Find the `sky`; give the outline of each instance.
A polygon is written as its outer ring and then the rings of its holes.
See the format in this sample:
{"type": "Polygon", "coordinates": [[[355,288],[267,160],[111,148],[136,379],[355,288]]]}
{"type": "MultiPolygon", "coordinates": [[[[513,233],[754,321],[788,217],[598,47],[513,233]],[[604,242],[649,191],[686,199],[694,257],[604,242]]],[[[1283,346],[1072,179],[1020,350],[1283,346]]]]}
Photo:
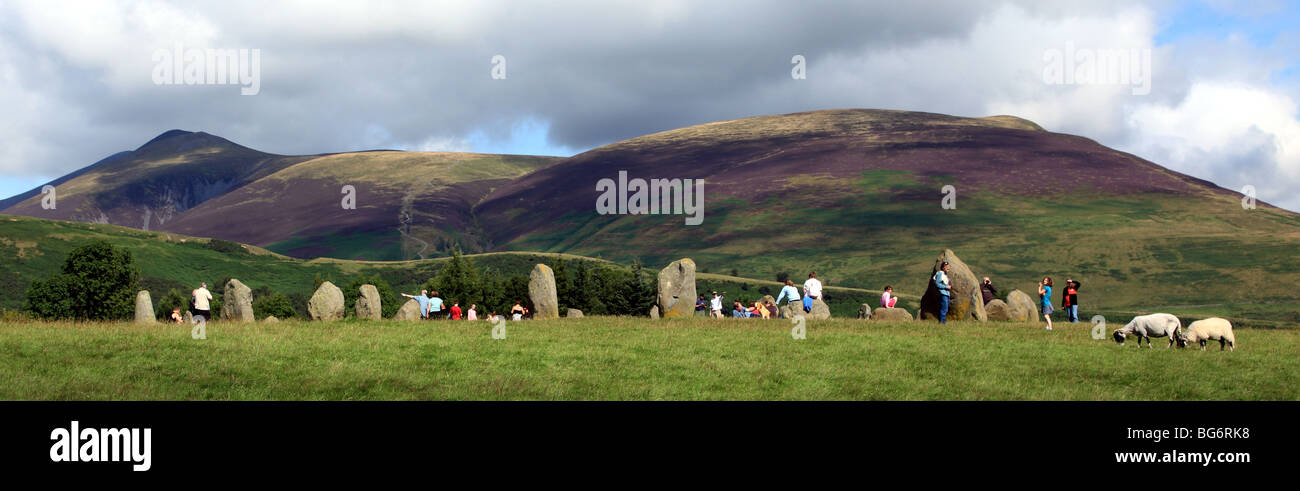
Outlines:
{"type": "Polygon", "coordinates": [[[1295,211],[1300,206],[1300,119],[1300,4],[1283,1],[849,1],[583,1],[365,2],[200,0],[188,2],[120,1],[0,1],[0,176],[0,198],[23,192],[174,128],[214,134],[255,149],[284,155],[380,149],[569,155],[628,138],[711,121],[830,108],[884,108],[972,116],[1009,114],[1032,120],[1050,131],[1081,135],[1230,189],[1253,185],[1260,199],[1295,211]],[[242,94],[254,84],[184,84],[183,72],[159,73],[177,48],[185,50],[243,49],[258,53],[255,95],[242,94]],[[1128,80],[1089,80],[1084,70],[1106,53],[1131,54],[1128,80]],[[792,78],[794,56],[803,56],[803,79],[792,78]],[[1060,77],[1065,64],[1079,76],[1060,77]]]}

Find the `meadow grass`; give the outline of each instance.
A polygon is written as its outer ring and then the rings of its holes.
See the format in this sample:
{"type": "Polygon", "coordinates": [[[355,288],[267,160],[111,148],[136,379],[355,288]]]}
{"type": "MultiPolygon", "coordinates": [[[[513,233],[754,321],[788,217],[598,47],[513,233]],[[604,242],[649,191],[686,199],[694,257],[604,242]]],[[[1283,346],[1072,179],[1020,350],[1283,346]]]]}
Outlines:
{"type": "Polygon", "coordinates": [[[1160,339],[1153,350],[1091,338],[1087,324],[1065,325],[1049,333],[1034,323],[883,323],[845,319],[807,322],[807,339],[794,340],[786,320],[593,318],[507,323],[506,339],[494,340],[488,322],[373,322],[208,324],[208,340],[192,340],[188,326],[115,323],[0,323],[0,399],[15,400],[1300,400],[1300,330],[1239,329],[1237,352],[1166,349],[1160,339]]]}

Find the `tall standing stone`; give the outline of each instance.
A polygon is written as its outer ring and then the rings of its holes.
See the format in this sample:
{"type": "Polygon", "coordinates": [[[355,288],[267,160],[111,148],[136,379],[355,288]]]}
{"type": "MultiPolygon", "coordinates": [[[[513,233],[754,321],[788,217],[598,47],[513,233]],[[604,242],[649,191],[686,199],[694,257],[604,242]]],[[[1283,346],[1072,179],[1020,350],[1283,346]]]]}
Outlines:
{"type": "Polygon", "coordinates": [[[236,279],[231,279],[224,285],[223,301],[221,313],[221,318],[228,321],[247,322],[255,321],[252,305],[252,298],[251,289],[236,279]]]}
{"type": "Polygon", "coordinates": [[[374,285],[368,284],[364,284],[360,288],[358,298],[354,305],[357,319],[382,320],[382,304],[379,293],[374,285]]]}
{"type": "Polygon", "coordinates": [[[345,299],[341,290],[329,281],[324,281],[308,301],[308,310],[312,320],[323,321],[332,321],[344,319],[345,311],[345,299]]]}
{"type": "Polygon", "coordinates": [[[950,250],[944,250],[935,261],[930,275],[927,279],[927,287],[922,297],[918,320],[937,320],[940,303],[938,289],[934,286],[932,278],[944,261],[948,262],[952,268],[949,273],[950,287],[950,304],[946,319],[953,320],[969,320],[986,321],[987,317],[977,279],[968,266],[950,250]]]}
{"type": "Polygon", "coordinates": [[[539,320],[559,318],[557,291],[553,269],[543,264],[537,264],[530,273],[529,290],[529,295],[534,307],[534,319],[539,320]]]}
{"type": "Polygon", "coordinates": [[[134,322],[138,324],[153,324],[156,320],[150,294],[147,290],[142,290],[137,293],[135,300],[134,322]]]}
{"type": "Polygon", "coordinates": [[[657,303],[662,318],[684,318],[693,316],[697,292],[695,278],[696,265],[690,258],[683,258],[670,264],[659,272],[657,279],[658,288],[657,303]]]}

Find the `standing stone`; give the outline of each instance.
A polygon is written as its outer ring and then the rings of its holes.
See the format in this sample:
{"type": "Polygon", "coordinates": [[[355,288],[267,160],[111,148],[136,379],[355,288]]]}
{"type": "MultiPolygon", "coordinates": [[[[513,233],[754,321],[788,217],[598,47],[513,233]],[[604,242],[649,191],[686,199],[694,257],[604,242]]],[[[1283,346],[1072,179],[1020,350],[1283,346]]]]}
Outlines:
{"type": "Polygon", "coordinates": [[[1012,290],[1007,297],[1007,302],[1010,312],[1010,320],[1027,322],[1036,319],[1038,315],[1037,303],[1027,294],[1019,290],[1012,290]]]}
{"type": "Polygon", "coordinates": [[[657,303],[663,318],[685,318],[693,315],[697,293],[695,279],[696,264],[690,258],[683,258],[670,264],[659,272],[657,279],[658,288],[657,303]]]}
{"type": "Polygon", "coordinates": [[[409,299],[397,312],[392,320],[401,321],[418,321],[420,317],[419,303],[414,299],[409,299]]]}
{"type": "Polygon", "coordinates": [[[650,308],[649,314],[650,318],[655,319],[660,319],[660,313],[659,308],[656,304],[650,308]]]}
{"type": "Polygon", "coordinates": [[[231,279],[224,285],[223,303],[220,317],[224,320],[242,322],[251,322],[255,321],[252,305],[252,298],[251,289],[236,279],[231,279]]]}
{"type": "Polygon", "coordinates": [[[382,305],[379,293],[374,285],[369,284],[365,284],[360,287],[359,296],[354,305],[357,319],[382,320],[382,305]]]}
{"type": "Polygon", "coordinates": [[[872,310],[869,304],[862,304],[857,314],[857,319],[870,319],[872,314],[872,310]]]}
{"type": "Polygon", "coordinates": [[[153,324],[156,320],[150,294],[147,290],[142,290],[137,293],[135,300],[134,322],[137,324],[153,324]]]}
{"type": "Polygon", "coordinates": [[[908,322],[913,321],[913,316],[906,309],[899,307],[891,308],[878,308],[873,311],[871,321],[896,322],[908,322]]]}
{"type": "Polygon", "coordinates": [[[553,270],[549,266],[542,264],[537,264],[530,273],[529,290],[529,295],[534,307],[534,320],[541,320],[559,318],[557,292],[553,270]]]}
{"type": "Polygon", "coordinates": [[[569,308],[566,313],[566,318],[583,318],[583,313],[580,309],[569,308]]]}
{"type": "Polygon", "coordinates": [[[186,309],[183,313],[183,319],[185,324],[193,324],[194,320],[192,311],[186,309]]]}
{"type": "Polygon", "coordinates": [[[985,306],[987,317],[989,321],[1006,321],[1011,320],[1011,309],[1005,302],[1000,299],[993,299],[985,306]]]}
{"type": "Polygon", "coordinates": [[[808,319],[819,320],[832,318],[829,307],[822,299],[818,298],[813,300],[811,310],[806,316],[808,319]]]}
{"type": "Polygon", "coordinates": [[[949,275],[950,285],[950,302],[947,320],[971,320],[986,321],[987,317],[977,279],[968,266],[955,255],[952,250],[945,250],[935,261],[931,273],[927,278],[927,287],[922,298],[918,319],[925,320],[937,320],[940,302],[938,289],[934,285],[932,279],[944,260],[949,262],[951,267],[949,275]]]}
{"type": "Polygon", "coordinates": [[[325,281],[318,288],[308,302],[308,310],[312,320],[321,321],[334,321],[343,319],[345,314],[345,299],[341,290],[331,282],[325,281]]]}
{"type": "Polygon", "coordinates": [[[278,317],[273,316],[268,316],[262,320],[265,323],[277,323],[281,321],[277,318],[278,317]]]}

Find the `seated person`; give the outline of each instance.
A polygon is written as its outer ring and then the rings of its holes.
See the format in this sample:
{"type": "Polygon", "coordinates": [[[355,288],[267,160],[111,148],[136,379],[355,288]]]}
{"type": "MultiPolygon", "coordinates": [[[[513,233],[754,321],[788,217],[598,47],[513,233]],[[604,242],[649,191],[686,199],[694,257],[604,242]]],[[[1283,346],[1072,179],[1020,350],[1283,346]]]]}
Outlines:
{"type": "Polygon", "coordinates": [[[886,286],[882,295],[881,300],[881,307],[890,308],[894,308],[897,302],[897,297],[892,297],[892,286],[886,286]]]}
{"type": "Polygon", "coordinates": [[[170,317],[174,323],[181,324],[183,323],[183,317],[180,312],[180,308],[174,308],[170,315],[170,317]]]}

